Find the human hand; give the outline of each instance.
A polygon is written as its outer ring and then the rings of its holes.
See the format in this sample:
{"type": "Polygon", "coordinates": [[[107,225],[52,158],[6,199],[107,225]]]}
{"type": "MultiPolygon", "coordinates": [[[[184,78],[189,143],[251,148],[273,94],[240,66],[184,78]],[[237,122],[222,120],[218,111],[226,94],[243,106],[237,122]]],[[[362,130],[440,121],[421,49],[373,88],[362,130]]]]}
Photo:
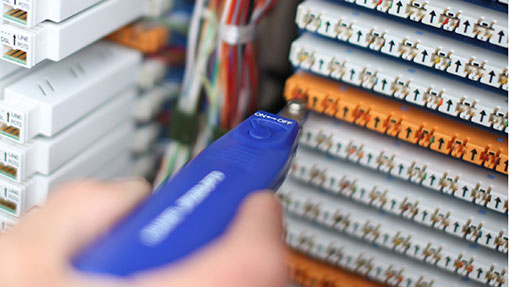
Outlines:
{"type": "Polygon", "coordinates": [[[243,286],[282,287],[286,285],[286,270],[284,260],[284,248],[281,239],[282,232],[280,207],[271,192],[258,192],[246,199],[240,208],[235,220],[223,236],[200,251],[174,265],[136,274],[128,278],[120,278],[96,276],[80,273],[73,268],[70,263],[73,255],[106,231],[151,192],[151,187],[141,179],[106,183],[87,181],[67,184],[56,190],[43,208],[35,209],[22,219],[20,223],[5,235],[0,235],[0,286],[17,287],[32,286],[158,286],[236,287],[243,286]]]}

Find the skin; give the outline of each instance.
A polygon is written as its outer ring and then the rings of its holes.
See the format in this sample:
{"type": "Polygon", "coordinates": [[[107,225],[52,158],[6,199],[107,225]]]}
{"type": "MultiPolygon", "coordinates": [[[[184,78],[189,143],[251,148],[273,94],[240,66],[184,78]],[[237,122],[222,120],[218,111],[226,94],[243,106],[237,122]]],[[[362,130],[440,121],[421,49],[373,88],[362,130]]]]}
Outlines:
{"type": "Polygon", "coordinates": [[[88,181],[70,183],[55,190],[45,206],[31,211],[15,228],[0,237],[0,286],[31,286],[49,286],[54,287],[67,286],[198,286],[224,287],[229,286],[260,286],[281,287],[286,286],[286,271],[282,239],[281,209],[271,192],[263,191],[255,193],[245,200],[232,224],[223,236],[193,255],[174,265],[136,274],[128,278],[96,277],[79,273],[69,264],[73,255],[107,230],[142,200],[150,194],[151,186],[140,178],[121,181],[107,183],[88,181]]]}

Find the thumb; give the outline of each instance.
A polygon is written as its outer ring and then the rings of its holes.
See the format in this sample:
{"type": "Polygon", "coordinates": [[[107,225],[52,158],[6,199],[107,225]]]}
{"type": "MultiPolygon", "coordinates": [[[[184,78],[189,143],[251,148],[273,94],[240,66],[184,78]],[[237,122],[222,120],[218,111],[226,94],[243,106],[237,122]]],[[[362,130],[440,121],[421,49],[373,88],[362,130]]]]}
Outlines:
{"type": "Polygon", "coordinates": [[[138,203],[150,193],[150,185],[142,179],[129,180],[107,183],[88,181],[77,182],[64,185],[53,192],[44,208],[37,209],[27,215],[19,228],[12,229],[12,235],[22,237],[23,242],[31,242],[46,252],[52,258],[58,258],[66,260],[85,245],[107,230],[138,203]]]}
{"type": "Polygon", "coordinates": [[[222,286],[285,286],[286,280],[286,272],[284,252],[284,246],[282,240],[281,208],[273,193],[266,191],[259,191],[245,199],[230,227],[222,237],[199,252],[194,254],[180,262],[176,265],[142,273],[133,278],[136,286],[222,286]]]}

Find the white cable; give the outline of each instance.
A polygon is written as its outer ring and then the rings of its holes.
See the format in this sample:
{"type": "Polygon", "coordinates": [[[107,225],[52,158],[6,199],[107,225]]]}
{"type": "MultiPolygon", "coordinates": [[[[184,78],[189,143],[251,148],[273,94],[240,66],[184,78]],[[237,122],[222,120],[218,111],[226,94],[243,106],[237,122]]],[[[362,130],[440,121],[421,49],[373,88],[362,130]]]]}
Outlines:
{"type": "Polygon", "coordinates": [[[189,33],[188,32],[189,37],[187,42],[187,46],[185,68],[185,73],[183,82],[184,92],[191,79],[192,72],[195,66],[196,48],[199,35],[200,24],[201,20],[203,7],[204,3],[204,0],[198,0],[194,7],[189,33]]]}
{"type": "Polygon", "coordinates": [[[229,9],[227,8],[231,7],[233,0],[228,0],[223,8],[223,9],[220,22],[222,24],[226,24],[227,20],[228,12],[229,9]]]}
{"type": "Polygon", "coordinates": [[[204,75],[206,70],[209,57],[214,50],[215,45],[217,42],[217,28],[215,24],[214,15],[205,15],[212,18],[210,19],[211,26],[207,28],[213,31],[204,31],[206,37],[200,42],[199,52],[197,56],[198,60],[194,66],[191,80],[184,86],[186,97],[181,97],[179,103],[179,108],[185,112],[192,113],[196,107],[200,94],[202,79],[202,75],[204,75]]]}

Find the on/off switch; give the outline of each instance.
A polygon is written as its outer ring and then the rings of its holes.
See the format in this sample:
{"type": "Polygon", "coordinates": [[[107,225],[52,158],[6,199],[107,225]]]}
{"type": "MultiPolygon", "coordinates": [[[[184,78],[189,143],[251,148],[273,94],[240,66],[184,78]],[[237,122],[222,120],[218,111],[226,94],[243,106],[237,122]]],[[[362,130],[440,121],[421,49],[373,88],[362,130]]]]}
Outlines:
{"type": "Polygon", "coordinates": [[[248,131],[249,135],[254,138],[257,139],[261,140],[270,138],[272,135],[272,133],[270,129],[261,125],[259,125],[256,121],[252,121],[252,126],[248,131]]]}

